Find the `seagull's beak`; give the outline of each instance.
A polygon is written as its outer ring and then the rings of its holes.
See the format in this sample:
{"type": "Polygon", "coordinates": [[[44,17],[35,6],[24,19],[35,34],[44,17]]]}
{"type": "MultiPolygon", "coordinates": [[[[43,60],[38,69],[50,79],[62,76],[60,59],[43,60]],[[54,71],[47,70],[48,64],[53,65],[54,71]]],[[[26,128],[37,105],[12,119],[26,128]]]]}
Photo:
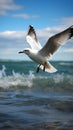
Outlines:
{"type": "Polygon", "coordinates": [[[19,54],[24,53],[24,51],[20,51],[18,52],[19,54]]]}

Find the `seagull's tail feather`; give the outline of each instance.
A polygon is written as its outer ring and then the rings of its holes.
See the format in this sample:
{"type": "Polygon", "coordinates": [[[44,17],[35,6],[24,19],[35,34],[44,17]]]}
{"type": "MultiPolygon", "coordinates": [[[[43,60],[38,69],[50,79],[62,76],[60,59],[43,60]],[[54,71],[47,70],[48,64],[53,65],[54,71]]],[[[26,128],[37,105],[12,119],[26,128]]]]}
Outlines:
{"type": "MultiPolygon", "coordinates": [[[[54,67],[48,62],[47,63],[45,66],[45,72],[53,73],[57,71],[58,70],[54,67]]],[[[41,65],[40,68],[41,69],[43,70],[43,65],[41,65]]]]}

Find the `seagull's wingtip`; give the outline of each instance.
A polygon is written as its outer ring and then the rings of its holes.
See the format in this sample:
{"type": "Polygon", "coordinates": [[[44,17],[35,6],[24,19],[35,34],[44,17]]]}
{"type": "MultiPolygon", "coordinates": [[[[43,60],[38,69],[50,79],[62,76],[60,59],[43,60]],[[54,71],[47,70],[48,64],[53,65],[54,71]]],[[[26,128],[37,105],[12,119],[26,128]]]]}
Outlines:
{"type": "Polygon", "coordinates": [[[70,33],[70,38],[73,37],[73,24],[71,27],[71,33],[70,31],[71,35],[70,33]]]}
{"type": "Polygon", "coordinates": [[[29,28],[33,28],[33,25],[29,25],[29,28]]]}

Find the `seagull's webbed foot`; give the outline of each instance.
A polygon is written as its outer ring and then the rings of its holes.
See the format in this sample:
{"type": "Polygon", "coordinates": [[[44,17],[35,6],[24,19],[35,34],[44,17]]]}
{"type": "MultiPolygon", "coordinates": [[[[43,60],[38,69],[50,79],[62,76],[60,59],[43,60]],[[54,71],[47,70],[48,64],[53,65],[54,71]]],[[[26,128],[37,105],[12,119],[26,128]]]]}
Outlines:
{"type": "Polygon", "coordinates": [[[37,68],[36,72],[38,73],[40,69],[40,64],[37,68]]]}

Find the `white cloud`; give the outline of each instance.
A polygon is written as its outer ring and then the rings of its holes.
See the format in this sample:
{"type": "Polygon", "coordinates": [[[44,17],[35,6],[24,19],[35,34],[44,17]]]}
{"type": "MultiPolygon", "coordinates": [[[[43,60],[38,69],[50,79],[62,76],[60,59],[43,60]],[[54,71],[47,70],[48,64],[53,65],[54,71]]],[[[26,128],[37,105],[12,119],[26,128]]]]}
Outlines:
{"type": "Polygon", "coordinates": [[[0,53],[4,55],[5,53],[5,55],[9,55],[16,54],[17,50],[16,52],[16,48],[3,48],[5,49],[0,49],[0,53]]]}
{"type": "Polygon", "coordinates": [[[34,18],[38,18],[40,16],[36,15],[31,15],[23,13],[24,14],[20,13],[22,14],[9,14],[9,12],[7,11],[14,10],[19,10],[23,8],[22,6],[15,4],[14,0],[0,0],[0,15],[4,16],[8,15],[9,17],[22,18],[27,19],[34,18]]]}
{"type": "Polygon", "coordinates": [[[16,18],[22,18],[27,19],[34,18],[38,18],[39,16],[38,15],[34,15],[24,14],[13,14],[12,16],[16,18]]]}
{"type": "Polygon", "coordinates": [[[68,53],[73,53],[73,48],[69,49],[66,49],[61,52],[68,53]]]}
{"type": "Polygon", "coordinates": [[[47,39],[52,36],[58,33],[59,32],[60,32],[64,30],[64,27],[48,27],[37,31],[37,33],[38,37],[47,39]]]}
{"type": "Polygon", "coordinates": [[[14,0],[0,0],[0,15],[7,15],[7,11],[10,10],[18,10],[22,8],[20,5],[16,5],[14,2],[14,0]]]}
{"type": "Polygon", "coordinates": [[[5,32],[0,32],[0,38],[15,39],[20,39],[24,37],[25,37],[25,32],[23,31],[3,31],[5,32]]]}
{"type": "Polygon", "coordinates": [[[62,24],[67,27],[70,26],[72,26],[73,24],[73,17],[63,17],[61,20],[62,24]]]}
{"type": "Polygon", "coordinates": [[[21,6],[20,5],[16,5],[14,2],[14,0],[0,0],[0,9],[3,10],[14,10],[21,9],[21,6]]]}
{"type": "Polygon", "coordinates": [[[4,16],[8,15],[6,11],[5,10],[1,10],[0,8],[0,15],[4,16]]]}

